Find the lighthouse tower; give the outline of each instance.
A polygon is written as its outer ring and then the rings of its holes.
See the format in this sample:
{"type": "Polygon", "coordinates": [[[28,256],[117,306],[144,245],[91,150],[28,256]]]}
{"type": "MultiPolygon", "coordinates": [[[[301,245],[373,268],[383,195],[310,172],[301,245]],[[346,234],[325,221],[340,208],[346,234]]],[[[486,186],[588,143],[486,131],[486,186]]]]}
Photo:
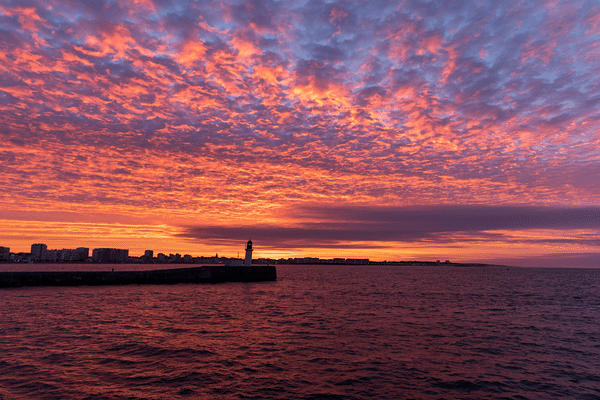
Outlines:
{"type": "Polygon", "coordinates": [[[252,246],[252,242],[250,239],[247,243],[246,251],[245,256],[244,266],[249,267],[251,267],[252,261],[252,250],[253,252],[252,246]]]}

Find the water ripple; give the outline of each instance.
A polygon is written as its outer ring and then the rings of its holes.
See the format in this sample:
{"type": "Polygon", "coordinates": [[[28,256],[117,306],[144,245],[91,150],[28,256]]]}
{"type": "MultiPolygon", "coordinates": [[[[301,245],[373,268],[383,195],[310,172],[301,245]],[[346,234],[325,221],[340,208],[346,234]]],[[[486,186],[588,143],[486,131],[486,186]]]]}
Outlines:
{"type": "Polygon", "coordinates": [[[0,379],[0,399],[163,399],[170,398],[269,399],[509,398],[514,399],[571,398],[600,398],[600,299],[598,291],[600,275],[597,270],[577,270],[427,267],[279,266],[277,282],[204,285],[0,289],[0,379]]]}

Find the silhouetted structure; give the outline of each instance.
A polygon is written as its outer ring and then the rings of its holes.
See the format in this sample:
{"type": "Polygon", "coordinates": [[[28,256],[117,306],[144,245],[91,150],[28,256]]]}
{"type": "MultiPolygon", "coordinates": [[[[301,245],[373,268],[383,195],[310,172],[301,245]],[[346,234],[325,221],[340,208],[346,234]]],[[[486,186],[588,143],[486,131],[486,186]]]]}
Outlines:
{"type": "Polygon", "coordinates": [[[56,262],[79,262],[84,261],[88,258],[89,254],[89,248],[81,247],[76,249],[65,249],[57,250],[47,249],[43,251],[40,259],[35,261],[56,262]]]}
{"type": "Polygon", "coordinates": [[[252,242],[250,239],[247,243],[246,251],[245,256],[244,266],[249,267],[251,267],[252,263],[252,253],[253,251],[252,246],[252,242]]]}
{"type": "Polygon", "coordinates": [[[128,262],[128,254],[129,250],[109,248],[99,248],[93,250],[92,257],[92,262],[98,262],[102,263],[107,262],[115,262],[124,263],[128,262]]]}
{"type": "Polygon", "coordinates": [[[190,283],[249,282],[275,281],[277,277],[276,268],[272,266],[255,266],[251,267],[237,266],[204,266],[198,267],[142,271],[80,271],[58,272],[54,271],[40,272],[0,272],[0,287],[47,286],[111,285],[142,284],[167,284],[190,283]]]}
{"type": "Polygon", "coordinates": [[[44,254],[47,249],[47,245],[41,243],[31,244],[31,260],[34,261],[41,261],[44,254]]]}
{"type": "Polygon", "coordinates": [[[151,263],[153,260],[153,250],[146,250],[145,252],[142,260],[146,263],[151,263]]]}
{"type": "Polygon", "coordinates": [[[10,249],[11,248],[7,247],[0,246],[0,261],[9,261],[10,259],[10,249]]]}

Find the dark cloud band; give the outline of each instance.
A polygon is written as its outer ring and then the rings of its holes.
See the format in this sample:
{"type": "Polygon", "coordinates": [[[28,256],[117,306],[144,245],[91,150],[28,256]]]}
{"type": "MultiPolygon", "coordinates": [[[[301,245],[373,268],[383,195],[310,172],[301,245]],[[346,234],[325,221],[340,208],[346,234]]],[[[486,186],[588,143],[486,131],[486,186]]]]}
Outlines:
{"type": "MultiPolygon", "coordinates": [[[[600,230],[600,208],[563,208],[555,209],[527,207],[500,207],[464,206],[395,208],[391,207],[315,207],[298,208],[291,216],[297,223],[294,227],[258,224],[254,226],[227,227],[219,226],[206,226],[186,227],[182,236],[210,242],[239,241],[251,237],[262,241],[266,246],[287,248],[310,247],[352,247],[354,243],[361,243],[362,248],[370,245],[376,247],[385,246],[385,242],[403,242],[426,241],[438,243],[451,243],[457,241],[507,240],[503,235],[493,231],[544,229],[562,230],[575,229],[587,229],[600,230]]],[[[585,243],[589,245],[598,245],[598,241],[591,238],[584,239],[563,239],[557,242],[556,239],[535,239],[536,243],[585,243]]]]}

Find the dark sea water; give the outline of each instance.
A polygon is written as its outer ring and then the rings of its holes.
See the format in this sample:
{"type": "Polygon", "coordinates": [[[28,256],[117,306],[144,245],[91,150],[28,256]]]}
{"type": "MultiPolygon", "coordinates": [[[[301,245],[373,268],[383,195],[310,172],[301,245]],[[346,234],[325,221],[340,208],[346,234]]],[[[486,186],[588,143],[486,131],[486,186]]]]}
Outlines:
{"type": "Polygon", "coordinates": [[[600,399],[600,269],[475,268],[362,266],[278,266],[278,282],[248,283],[0,289],[0,399],[295,399],[474,399],[487,398],[530,399],[568,398],[575,399],[600,399]]]}

